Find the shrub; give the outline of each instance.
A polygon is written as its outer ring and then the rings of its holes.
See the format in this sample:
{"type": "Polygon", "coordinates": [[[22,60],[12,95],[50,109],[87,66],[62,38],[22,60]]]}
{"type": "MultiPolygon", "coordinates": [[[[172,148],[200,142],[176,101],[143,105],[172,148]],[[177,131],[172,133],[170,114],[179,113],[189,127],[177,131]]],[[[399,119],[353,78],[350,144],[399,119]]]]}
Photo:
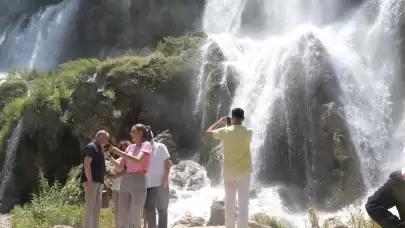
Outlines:
{"type": "MultiPolygon", "coordinates": [[[[12,223],[13,227],[26,228],[32,227],[39,228],[48,228],[57,225],[66,225],[81,228],[82,226],[84,207],[83,197],[84,193],[80,185],[80,175],[81,167],[79,166],[70,171],[68,180],[64,186],[62,186],[57,182],[52,185],[51,186],[40,171],[39,184],[39,190],[38,194],[34,194],[31,202],[25,205],[16,207],[11,211],[12,217],[12,223]]],[[[109,228],[114,227],[114,215],[110,209],[102,210],[100,221],[102,228],[109,228]]]]}
{"type": "Polygon", "coordinates": [[[21,79],[17,78],[13,78],[6,81],[0,85],[0,110],[2,110],[6,104],[12,101],[13,99],[18,98],[22,98],[27,96],[28,90],[29,87],[27,82],[21,79]]]}
{"type": "Polygon", "coordinates": [[[77,198],[72,200],[72,198],[80,195],[81,188],[72,188],[69,183],[63,187],[57,182],[51,186],[40,171],[39,184],[39,190],[38,194],[34,194],[31,202],[23,206],[17,206],[12,211],[12,221],[13,227],[19,227],[23,228],[28,227],[47,228],[56,225],[69,225],[75,227],[80,227],[81,225],[83,210],[83,205],[77,198]]]}
{"type": "Polygon", "coordinates": [[[320,228],[319,223],[319,221],[315,208],[311,206],[309,206],[308,214],[309,218],[310,226],[312,228],[320,228]]]}
{"type": "Polygon", "coordinates": [[[267,215],[264,213],[258,213],[254,215],[253,214],[252,219],[253,221],[261,225],[267,226],[273,228],[284,228],[288,227],[286,226],[275,217],[267,215]]]}
{"type": "Polygon", "coordinates": [[[350,227],[355,228],[379,228],[379,225],[377,224],[372,220],[366,218],[363,211],[361,210],[361,206],[360,201],[356,201],[353,208],[350,211],[350,213],[348,223],[350,227]]]}
{"type": "Polygon", "coordinates": [[[0,150],[4,152],[5,144],[13,129],[16,125],[19,119],[20,119],[21,111],[23,105],[26,99],[22,98],[17,98],[12,101],[6,105],[0,115],[0,150]]]}

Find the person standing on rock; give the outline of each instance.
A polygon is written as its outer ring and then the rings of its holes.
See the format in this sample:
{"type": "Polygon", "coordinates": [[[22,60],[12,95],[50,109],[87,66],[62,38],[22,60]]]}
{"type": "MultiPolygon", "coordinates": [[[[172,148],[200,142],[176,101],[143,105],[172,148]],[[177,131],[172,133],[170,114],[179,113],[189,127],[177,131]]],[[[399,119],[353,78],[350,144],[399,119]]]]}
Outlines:
{"type": "Polygon", "coordinates": [[[81,177],[81,181],[85,190],[84,225],[83,223],[84,228],[99,228],[99,222],[101,206],[103,183],[104,185],[105,165],[105,158],[102,150],[102,146],[108,144],[109,135],[106,131],[102,130],[96,133],[94,141],[85,146],[84,151],[85,155],[83,169],[81,177]]]}
{"type": "Polygon", "coordinates": [[[207,134],[217,139],[222,140],[224,153],[223,176],[225,188],[225,224],[226,228],[235,228],[235,210],[236,192],[238,193],[239,211],[237,223],[237,228],[248,228],[249,202],[249,194],[250,180],[252,171],[252,166],[250,146],[252,138],[252,130],[245,127],[242,124],[245,118],[244,115],[244,110],[240,108],[234,108],[231,112],[231,117],[223,117],[207,129],[207,134]],[[228,125],[218,129],[219,126],[226,123],[228,125]]]}
{"type": "MultiPolygon", "coordinates": [[[[151,138],[151,132],[150,127],[142,124],[137,124],[132,127],[130,135],[134,144],[129,145],[125,152],[122,151],[115,147],[111,147],[111,152],[123,158],[119,163],[119,168],[127,167],[126,173],[122,178],[119,191],[118,212],[119,228],[141,228],[141,222],[143,210],[146,198],[146,174],[149,168],[149,161],[152,150],[152,146],[150,142],[151,138]]],[[[116,159],[110,158],[112,160],[116,159]]]]}
{"type": "Polygon", "coordinates": [[[379,188],[373,195],[369,197],[365,207],[368,214],[373,220],[383,228],[405,228],[405,167],[400,171],[395,171],[390,174],[389,178],[382,187],[379,188]],[[396,207],[399,215],[399,218],[391,213],[388,209],[396,207]]]}
{"type": "MultiPolygon", "coordinates": [[[[112,193],[112,209],[115,216],[115,220],[116,228],[119,228],[118,221],[118,209],[119,189],[122,175],[125,173],[125,168],[121,168],[120,164],[119,164],[122,158],[114,154],[115,155],[110,156],[108,155],[106,156],[110,162],[110,166],[111,172],[109,175],[112,179],[113,177],[113,182],[111,187],[112,193]]],[[[118,149],[122,151],[126,151],[127,147],[132,143],[128,141],[120,141],[117,146],[118,149]]]]}
{"type": "Polygon", "coordinates": [[[156,228],[156,209],[158,212],[158,228],[168,228],[168,221],[169,189],[168,185],[169,181],[169,174],[172,164],[170,159],[170,155],[167,148],[163,143],[155,142],[151,139],[152,147],[152,152],[150,156],[150,164],[148,173],[146,174],[147,184],[147,196],[145,206],[146,217],[145,228],[156,228]]]}

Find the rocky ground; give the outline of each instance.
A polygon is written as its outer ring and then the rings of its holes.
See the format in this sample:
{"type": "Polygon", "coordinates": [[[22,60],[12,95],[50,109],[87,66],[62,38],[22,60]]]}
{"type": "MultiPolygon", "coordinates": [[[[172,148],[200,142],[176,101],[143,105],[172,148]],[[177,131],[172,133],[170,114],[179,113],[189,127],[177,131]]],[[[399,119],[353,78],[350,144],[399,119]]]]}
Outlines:
{"type": "Polygon", "coordinates": [[[9,215],[6,215],[0,214],[0,227],[3,228],[11,228],[11,220],[9,215]]]}

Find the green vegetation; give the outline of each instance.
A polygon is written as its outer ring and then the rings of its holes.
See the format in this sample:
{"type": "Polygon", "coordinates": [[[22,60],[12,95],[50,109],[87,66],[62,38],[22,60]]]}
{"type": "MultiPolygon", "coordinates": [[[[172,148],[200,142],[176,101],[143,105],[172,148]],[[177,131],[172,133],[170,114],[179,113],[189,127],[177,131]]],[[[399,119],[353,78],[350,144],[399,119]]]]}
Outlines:
{"type": "Polygon", "coordinates": [[[27,82],[21,79],[16,78],[12,78],[12,79],[6,81],[0,85],[0,110],[3,110],[4,106],[8,103],[12,101],[13,99],[25,97],[27,96],[28,90],[29,87],[27,82]]]}
{"type": "MultiPolygon", "coordinates": [[[[24,161],[43,170],[38,185],[32,186],[32,189],[40,189],[33,197],[31,202],[25,205],[17,207],[12,211],[13,219],[13,227],[50,227],[63,224],[81,228],[81,223],[83,211],[83,192],[74,179],[70,179],[63,185],[57,182],[49,185],[45,178],[53,178],[65,181],[66,177],[65,172],[71,167],[77,165],[81,158],[81,151],[75,147],[81,145],[94,133],[92,127],[121,126],[124,120],[118,119],[132,111],[130,105],[143,105],[141,104],[132,104],[134,92],[159,93],[163,97],[171,95],[169,99],[178,99],[174,94],[173,88],[178,88],[189,83],[188,77],[190,69],[194,69],[198,60],[200,48],[204,38],[191,35],[176,38],[170,37],[161,42],[155,52],[149,56],[127,56],[101,61],[93,59],[81,59],[65,63],[53,70],[48,72],[37,70],[26,70],[10,71],[8,80],[0,85],[0,150],[3,151],[8,138],[20,119],[23,123],[23,136],[20,142],[22,148],[28,148],[24,153],[29,153],[28,162],[24,161]],[[122,113],[115,119],[109,117],[113,110],[122,113]]],[[[102,227],[112,227],[113,217],[111,211],[107,209],[102,212],[102,227]]],[[[184,96],[183,90],[179,89],[179,98],[184,96]]],[[[36,172],[29,183],[35,183],[36,172]]],[[[0,152],[0,163],[2,158],[4,153],[0,152]]]]}
{"type": "Polygon", "coordinates": [[[286,228],[291,227],[287,224],[285,224],[280,221],[275,217],[267,215],[264,213],[258,213],[254,215],[253,214],[252,219],[253,221],[261,225],[267,226],[273,228],[286,228]]]}
{"type": "Polygon", "coordinates": [[[311,228],[320,228],[319,224],[318,220],[319,221],[316,211],[313,206],[310,205],[308,210],[308,214],[310,225],[311,228]]]}
{"type": "Polygon", "coordinates": [[[16,125],[19,119],[20,119],[21,111],[23,105],[26,99],[22,98],[16,98],[10,102],[5,106],[3,110],[0,114],[0,150],[3,151],[5,150],[5,144],[13,129],[16,125]]]}
{"type": "Polygon", "coordinates": [[[356,201],[354,205],[354,207],[350,212],[350,214],[348,222],[349,226],[353,228],[379,228],[379,225],[377,224],[372,220],[366,218],[363,211],[361,209],[360,201],[356,201]]]}
{"type": "MultiPolygon", "coordinates": [[[[83,215],[84,208],[83,201],[83,191],[79,184],[80,183],[78,172],[80,173],[80,168],[76,168],[71,171],[69,175],[69,181],[63,186],[58,183],[51,185],[48,182],[41,173],[39,181],[39,193],[33,195],[33,199],[30,203],[23,206],[17,206],[12,211],[12,226],[22,228],[36,227],[37,228],[48,228],[57,225],[67,225],[78,228],[82,227],[83,215]]],[[[113,227],[114,217],[110,209],[106,209],[102,211],[101,222],[101,228],[109,228],[113,227]]]]}

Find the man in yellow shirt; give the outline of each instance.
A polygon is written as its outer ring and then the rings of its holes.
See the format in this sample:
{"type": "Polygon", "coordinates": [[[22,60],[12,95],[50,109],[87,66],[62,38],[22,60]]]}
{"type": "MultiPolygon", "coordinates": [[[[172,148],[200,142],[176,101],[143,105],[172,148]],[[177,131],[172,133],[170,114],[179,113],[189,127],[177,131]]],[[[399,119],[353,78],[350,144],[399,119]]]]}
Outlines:
{"type": "Polygon", "coordinates": [[[217,139],[222,140],[224,152],[224,163],[223,167],[225,191],[225,224],[226,228],[235,228],[235,210],[236,192],[238,192],[239,210],[237,225],[237,228],[248,228],[249,200],[250,177],[252,172],[252,163],[251,158],[250,145],[252,138],[252,130],[245,127],[242,124],[244,120],[244,110],[240,108],[236,108],[232,110],[231,120],[226,127],[218,128],[221,124],[227,123],[227,117],[222,118],[207,129],[207,134],[217,139]]]}

